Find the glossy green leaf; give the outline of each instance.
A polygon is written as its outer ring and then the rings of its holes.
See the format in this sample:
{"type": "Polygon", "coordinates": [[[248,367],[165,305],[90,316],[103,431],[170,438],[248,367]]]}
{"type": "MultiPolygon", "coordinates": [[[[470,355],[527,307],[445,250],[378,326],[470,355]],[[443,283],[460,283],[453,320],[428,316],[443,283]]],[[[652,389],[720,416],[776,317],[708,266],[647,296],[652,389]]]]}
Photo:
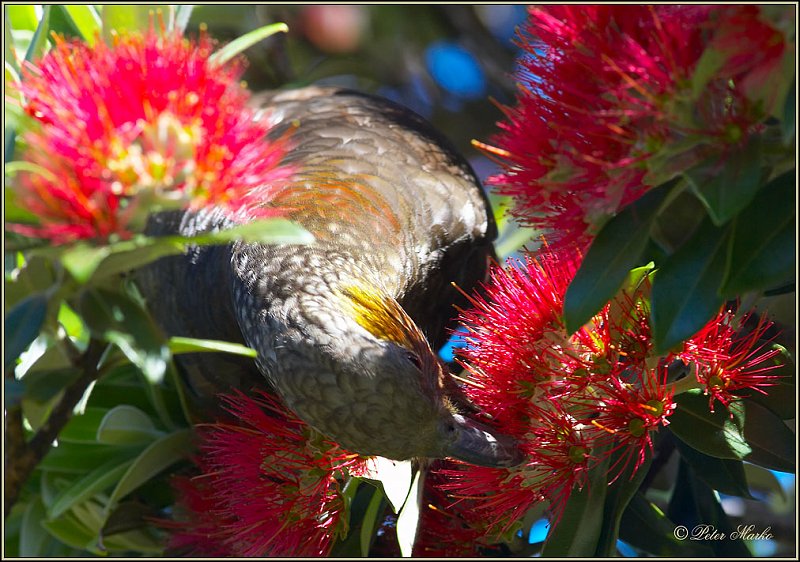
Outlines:
{"type": "Polygon", "coordinates": [[[187,457],[192,449],[192,431],[188,429],[183,429],[164,436],[150,445],[138,456],[119,481],[109,499],[109,505],[113,505],[130,493],[171,465],[187,457]]]}
{"type": "Polygon", "coordinates": [[[20,302],[9,311],[5,318],[4,327],[5,338],[4,361],[4,370],[8,370],[14,366],[16,360],[30,345],[38,336],[45,322],[48,304],[48,297],[44,294],[38,293],[29,296],[20,302]]]}
{"type": "Polygon", "coordinates": [[[74,443],[93,444],[97,443],[97,431],[102,421],[107,414],[109,410],[103,408],[87,407],[83,413],[72,416],[59,434],[59,441],[65,443],[74,443]]]}
{"type": "Polygon", "coordinates": [[[253,358],[257,357],[257,352],[253,349],[243,345],[229,342],[181,337],[171,337],[168,342],[168,347],[173,354],[204,352],[221,352],[235,354],[253,358]]]}
{"type": "Polygon", "coordinates": [[[65,443],[59,442],[58,446],[51,449],[38,466],[39,469],[49,472],[68,474],[86,474],[116,455],[142,451],[142,446],[121,447],[108,445],[73,443],[65,443]]]}
{"type": "Polygon", "coordinates": [[[761,182],[762,171],[761,162],[761,144],[759,135],[753,135],[744,146],[737,145],[731,152],[715,156],[684,172],[695,195],[702,201],[715,225],[720,226],[728,222],[750,203],[758,190],[761,182]]]}
{"type": "Polygon", "coordinates": [[[420,521],[421,505],[423,500],[424,482],[424,470],[418,470],[414,478],[406,501],[398,515],[396,527],[397,538],[402,557],[411,557],[416,539],[420,521]]]}
{"type": "Polygon", "coordinates": [[[82,521],[76,516],[70,513],[66,513],[56,520],[46,520],[41,523],[45,527],[49,533],[63,543],[77,549],[88,550],[95,554],[101,554],[96,545],[97,539],[96,534],[82,521]]]}
{"type": "Polygon", "coordinates": [[[588,484],[581,490],[573,489],[570,495],[558,524],[549,531],[542,552],[542,557],[576,557],[585,558],[594,556],[600,540],[603,527],[604,508],[608,489],[607,476],[610,458],[606,458],[591,470],[588,484]]]}
{"type": "Polygon", "coordinates": [[[783,420],[772,412],[759,404],[748,400],[743,400],[745,411],[744,435],[752,449],[752,453],[744,457],[746,461],[768,468],[785,472],[795,472],[796,444],[796,437],[783,420]]]}
{"type": "Polygon", "coordinates": [[[693,448],[715,458],[743,460],[752,450],[744,435],[745,411],[742,402],[734,402],[730,404],[730,412],[718,403],[714,413],[709,412],[709,398],[698,391],[689,391],[674,397],[678,406],[670,418],[669,430],[680,439],[693,448]]]}
{"type": "Polygon", "coordinates": [[[710,531],[721,533],[728,539],[735,529],[723,509],[716,493],[695,476],[685,462],[680,462],[678,474],[666,515],[677,525],[683,526],[687,534],[686,541],[697,541],[709,546],[716,557],[730,557],[739,558],[752,556],[742,540],[716,540],[703,538],[703,534],[710,531]]]}
{"type": "Polygon", "coordinates": [[[752,499],[745,474],[743,461],[732,459],[721,459],[704,454],[691,447],[680,439],[676,439],[675,442],[682,457],[691,468],[695,475],[707,485],[713,489],[729,495],[752,499]]]}
{"type": "Polygon", "coordinates": [[[84,320],[94,335],[116,345],[131,362],[135,364],[150,381],[158,382],[162,380],[166,370],[166,365],[169,355],[164,338],[152,319],[140,304],[127,295],[103,289],[86,290],[80,299],[79,308],[84,320]]]}
{"type": "Polygon", "coordinates": [[[136,237],[136,238],[107,245],[95,247],[85,243],[80,243],[65,252],[61,258],[63,265],[79,283],[95,282],[119,273],[130,271],[165,256],[180,254],[185,250],[185,244],[173,238],[156,238],[136,237]]]}
{"type": "Polygon", "coordinates": [[[48,5],[43,5],[43,12],[35,31],[29,47],[25,55],[25,61],[37,61],[43,54],[47,44],[50,27],[50,15],[52,6],[48,5]]]}
{"type": "Polygon", "coordinates": [[[36,8],[33,4],[13,5],[6,4],[4,7],[4,13],[11,27],[15,30],[24,30],[35,31],[39,23],[39,19],[36,14],[36,8]]]}
{"type": "Polygon", "coordinates": [[[651,261],[648,265],[631,270],[623,283],[619,293],[610,301],[608,311],[610,339],[617,342],[625,332],[633,327],[633,322],[637,319],[635,304],[641,304],[642,313],[646,315],[650,309],[650,287],[649,278],[652,274],[655,265],[651,261]]]}
{"type": "Polygon", "coordinates": [[[796,263],[796,171],[792,170],[774,179],[761,189],[750,205],[741,212],[734,225],[730,245],[730,261],[721,289],[723,296],[731,298],[746,291],[769,289],[794,278],[796,263]]]}
{"type": "Polygon", "coordinates": [[[659,508],[644,497],[642,493],[636,493],[623,514],[620,529],[620,539],[634,547],[655,556],[662,557],[709,557],[712,553],[711,549],[700,542],[687,540],[680,541],[675,536],[676,524],[669,520],[659,508]]]}
{"type": "Polygon", "coordinates": [[[307,244],[313,242],[313,236],[306,230],[285,219],[271,218],[255,221],[217,232],[198,235],[193,237],[173,236],[155,237],[137,236],[132,239],[101,246],[94,246],[84,243],[80,243],[63,253],[61,259],[64,266],[79,283],[93,283],[113,275],[135,269],[162,257],[183,253],[189,245],[213,245],[224,244],[239,240],[256,243],[271,244],[307,244]]]}
{"type": "Polygon", "coordinates": [[[564,315],[567,331],[572,334],[592,318],[618,291],[631,270],[638,265],[644,249],[648,241],[650,228],[657,213],[669,193],[671,184],[651,190],[634,203],[629,205],[609,221],[596,236],[571,284],[567,290],[564,301],[564,315]]]}
{"type": "Polygon", "coordinates": [[[364,557],[368,557],[374,534],[376,529],[380,523],[379,518],[382,512],[382,508],[385,504],[385,500],[383,495],[379,489],[375,488],[369,504],[363,517],[359,537],[360,541],[361,555],[364,557]]]}
{"type": "Polygon", "coordinates": [[[157,9],[159,9],[164,5],[152,4],[120,5],[107,4],[102,7],[101,17],[103,37],[108,44],[112,44],[112,38],[115,33],[132,32],[142,32],[147,30],[151,22],[151,17],[155,15],[157,9]]]}
{"type": "Polygon", "coordinates": [[[126,363],[102,378],[95,385],[87,405],[102,408],[108,410],[120,404],[127,404],[152,414],[148,393],[141,381],[141,373],[133,364],[126,363]]]}
{"type": "Polygon", "coordinates": [[[23,514],[20,531],[19,541],[19,548],[20,556],[38,559],[44,555],[43,548],[46,542],[47,534],[41,522],[46,518],[45,507],[40,497],[36,496],[29,501],[23,514]]]}
{"type": "Polygon", "coordinates": [[[282,218],[266,218],[235,226],[231,228],[212,233],[208,233],[189,238],[183,238],[187,243],[208,245],[232,242],[239,240],[252,243],[273,244],[310,244],[314,242],[314,237],[309,231],[290,221],[282,218]]]}
{"type": "Polygon", "coordinates": [[[90,45],[93,45],[97,36],[101,29],[101,20],[95,8],[90,5],[63,5],[59,6],[78,32],[83,40],[90,45]]]}
{"type": "Polygon", "coordinates": [[[717,291],[722,281],[726,260],[727,229],[716,228],[710,220],[706,220],[688,242],[662,264],[654,278],[651,296],[651,323],[655,353],[664,353],[696,333],[718,312],[723,302],[717,291]]]}
{"type": "MultiPolygon", "coordinates": [[[[628,505],[640,487],[646,476],[652,460],[649,451],[645,460],[637,469],[634,462],[630,461],[618,479],[608,487],[603,508],[603,521],[594,557],[611,557],[616,554],[622,517],[628,505]]],[[[623,458],[624,453],[618,452],[612,455],[611,466],[623,458]]]]}
{"type": "Polygon", "coordinates": [[[49,401],[83,374],[81,370],[71,367],[39,370],[34,366],[20,381],[25,390],[25,397],[31,400],[43,403],[49,401]]]}
{"type": "Polygon", "coordinates": [[[257,43],[279,32],[287,33],[289,29],[285,23],[275,23],[254,30],[232,41],[223,47],[211,56],[210,61],[215,64],[223,64],[257,43]]]}
{"type": "Polygon", "coordinates": [[[132,461],[130,456],[120,455],[111,459],[76,481],[72,485],[57,496],[50,509],[48,515],[50,519],[57,518],[76,504],[80,503],[109,488],[126,472],[132,461]]]}
{"type": "Polygon", "coordinates": [[[760,466],[748,463],[744,463],[744,468],[748,485],[756,496],[764,496],[777,498],[783,502],[787,501],[787,495],[781,483],[775,475],[773,471],[760,466]]]}
{"type": "Polygon", "coordinates": [[[96,438],[99,443],[116,445],[137,444],[149,443],[162,434],[155,427],[149,416],[137,408],[129,405],[122,404],[107,412],[101,421],[97,429],[96,438]]]}

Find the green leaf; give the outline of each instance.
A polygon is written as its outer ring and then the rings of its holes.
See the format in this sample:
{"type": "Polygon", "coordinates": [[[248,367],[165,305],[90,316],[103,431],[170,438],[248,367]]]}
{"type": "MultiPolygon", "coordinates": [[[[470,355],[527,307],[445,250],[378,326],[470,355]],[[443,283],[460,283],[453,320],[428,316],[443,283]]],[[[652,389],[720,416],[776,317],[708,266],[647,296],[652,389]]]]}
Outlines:
{"type": "Polygon", "coordinates": [[[271,218],[255,221],[217,232],[190,237],[176,236],[148,237],[140,235],[128,240],[117,242],[103,246],[92,246],[86,243],[79,243],[63,253],[61,259],[64,266],[79,283],[93,283],[115,274],[130,271],[162,257],[183,253],[191,245],[213,245],[224,244],[239,240],[253,243],[272,244],[311,244],[315,238],[306,230],[285,219],[271,218]]]}
{"type": "Polygon", "coordinates": [[[91,46],[95,43],[96,35],[101,31],[101,20],[95,8],[90,5],[62,5],[59,6],[78,32],[80,33],[82,39],[91,46]]]}
{"type": "Polygon", "coordinates": [[[102,553],[96,547],[96,534],[92,532],[84,522],[74,515],[67,513],[55,520],[46,520],[41,523],[45,527],[49,533],[63,543],[80,550],[88,550],[98,555],[102,553]]]}
{"type": "Polygon", "coordinates": [[[716,458],[742,460],[753,451],[744,436],[745,412],[742,402],[731,402],[730,411],[718,404],[715,413],[709,412],[709,398],[696,389],[674,397],[678,406],[670,418],[669,430],[681,440],[695,449],[716,458]]]}
{"type": "Polygon", "coordinates": [[[783,420],[772,412],[759,404],[749,400],[743,400],[745,415],[744,436],[752,449],[752,453],[746,456],[745,460],[751,463],[768,468],[785,472],[795,472],[796,442],[796,437],[783,420]]]}
{"type": "Polygon", "coordinates": [[[632,268],[637,266],[647,243],[652,223],[670,191],[672,183],[650,190],[638,200],[629,205],[609,221],[596,236],[571,284],[567,290],[564,301],[564,317],[568,333],[573,333],[587,322],[616,294],[632,268]]]}
{"type": "MultiPolygon", "coordinates": [[[[23,30],[36,31],[39,21],[36,15],[36,9],[34,5],[5,5],[4,10],[8,21],[14,30],[23,30]]],[[[7,36],[7,41],[11,37],[7,36]]]]}
{"type": "Polygon", "coordinates": [[[105,4],[102,8],[101,18],[103,37],[108,44],[112,44],[114,34],[128,32],[142,32],[147,30],[151,22],[151,14],[155,14],[156,10],[161,8],[164,5],[154,4],[120,5],[105,4]]]}
{"type": "MultiPolygon", "coordinates": [[[[616,481],[609,486],[603,508],[603,516],[602,525],[595,554],[596,557],[611,557],[616,554],[621,522],[625,510],[646,477],[652,458],[648,453],[647,458],[637,469],[631,461],[616,481]]],[[[625,453],[618,452],[612,455],[611,465],[624,458],[625,453]]]]}
{"type": "Polygon", "coordinates": [[[257,357],[257,352],[251,348],[243,345],[224,341],[199,339],[182,337],[171,337],[168,342],[168,347],[173,354],[204,352],[221,352],[235,354],[253,358],[257,357]]]}
{"type": "Polygon", "coordinates": [[[47,43],[49,31],[51,5],[44,5],[42,17],[39,21],[28,49],[25,55],[25,61],[36,61],[41,57],[45,50],[47,43]]]}
{"type": "Polygon", "coordinates": [[[68,250],[60,257],[64,266],[79,283],[95,282],[115,274],[129,271],[165,256],[180,254],[185,250],[185,244],[174,238],[156,238],[136,237],[136,238],[99,247],[91,246],[85,243],[80,243],[68,250]]]}
{"type": "Polygon", "coordinates": [[[609,458],[606,454],[606,458],[590,470],[589,483],[581,490],[573,489],[570,495],[558,524],[549,531],[542,552],[542,557],[576,557],[585,558],[594,556],[600,540],[603,527],[604,508],[608,489],[607,477],[609,464],[609,458]]]}
{"type": "Polygon", "coordinates": [[[117,445],[140,444],[151,442],[154,438],[163,435],[155,427],[149,416],[137,408],[122,404],[107,412],[97,428],[96,437],[98,443],[117,445]]]}
{"type": "Polygon", "coordinates": [[[687,534],[687,540],[695,540],[709,546],[717,557],[730,557],[739,558],[752,556],[742,540],[731,540],[731,533],[735,530],[720,504],[717,494],[694,475],[685,462],[681,461],[676,482],[666,515],[678,525],[683,526],[687,534]],[[724,534],[725,540],[716,540],[709,538],[704,538],[702,534],[710,531],[724,534]]]}
{"type": "Polygon", "coordinates": [[[46,542],[47,534],[41,522],[46,518],[45,507],[40,497],[36,496],[30,500],[23,515],[20,531],[20,538],[19,551],[21,557],[27,557],[39,559],[44,555],[43,548],[46,542]]]}
{"type": "Polygon", "coordinates": [[[142,446],[121,447],[117,446],[93,444],[69,443],[59,442],[58,446],[51,449],[37,468],[47,472],[59,474],[84,474],[91,471],[111,458],[122,454],[142,452],[142,446]]]}
{"type": "Polygon", "coordinates": [[[49,510],[48,517],[54,519],[60,516],[75,505],[89,499],[110,487],[126,472],[132,461],[131,456],[118,455],[76,481],[68,488],[58,495],[49,510]]]}
{"type": "Polygon", "coordinates": [[[654,278],[651,302],[652,309],[651,320],[655,353],[662,354],[696,333],[719,311],[724,301],[717,292],[722,280],[726,258],[727,229],[718,229],[708,218],[690,239],[660,267],[654,278]]]}
{"type": "Polygon", "coordinates": [[[730,259],[729,266],[722,284],[721,292],[723,296],[730,298],[750,290],[760,290],[772,288],[785,281],[793,279],[796,266],[796,241],[795,237],[796,223],[796,173],[794,169],[771,181],[760,190],[750,205],[741,212],[734,223],[730,248],[730,259]]]}
{"type": "Polygon", "coordinates": [[[761,135],[752,135],[744,146],[735,148],[730,152],[712,157],[684,172],[695,195],[702,201],[715,225],[720,226],[728,222],[750,203],[758,190],[761,182],[761,135]]]}
{"type": "Polygon", "coordinates": [[[44,403],[52,399],[83,374],[81,370],[71,367],[38,370],[35,364],[25,375],[20,381],[25,390],[25,397],[31,400],[44,403]]]}
{"type": "Polygon", "coordinates": [[[662,557],[709,557],[712,553],[710,548],[697,541],[679,541],[675,536],[676,525],[655,505],[646,499],[643,494],[639,492],[632,499],[623,515],[620,528],[620,539],[634,547],[655,556],[662,557]]]}
{"type": "Polygon", "coordinates": [[[609,330],[611,341],[619,341],[626,331],[632,328],[632,324],[636,319],[636,305],[642,302],[642,314],[648,314],[650,309],[650,287],[646,280],[651,276],[654,266],[654,262],[631,270],[625,280],[619,293],[610,301],[608,310],[609,324],[609,330]]]}
{"type": "Polygon", "coordinates": [[[697,100],[700,96],[708,83],[716,74],[728,59],[726,54],[712,47],[706,47],[696,64],[695,69],[690,79],[692,96],[692,100],[697,100]]]}
{"type": "Polygon", "coordinates": [[[385,500],[383,495],[379,489],[375,488],[374,492],[363,518],[359,538],[360,538],[361,556],[368,557],[375,530],[379,523],[379,518],[382,512],[382,508],[385,504],[385,500]]]}
{"type": "Polygon", "coordinates": [[[233,242],[240,240],[251,243],[274,244],[310,244],[314,242],[314,237],[310,232],[298,225],[288,220],[280,218],[269,218],[257,220],[220,231],[181,239],[191,244],[208,245],[233,242]]]}
{"type": "Polygon", "coordinates": [[[127,295],[104,289],[93,289],[84,292],[80,300],[79,307],[82,317],[94,335],[116,345],[131,362],[135,364],[150,381],[158,382],[163,379],[169,354],[162,334],[149,315],[140,304],[127,295]]]}
{"type": "Polygon", "coordinates": [[[400,548],[401,556],[406,557],[412,556],[414,544],[415,543],[419,524],[424,487],[423,485],[424,475],[424,470],[418,470],[414,477],[413,482],[409,491],[408,498],[398,515],[396,527],[397,537],[398,543],[400,548]]]}
{"type": "Polygon", "coordinates": [[[5,334],[4,367],[6,371],[13,367],[17,359],[30,345],[38,336],[45,322],[48,305],[48,297],[42,293],[37,293],[26,298],[17,304],[5,317],[4,330],[5,334]]]}
{"type": "Polygon", "coordinates": [[[59,434],[59,442],[68,443],[74,443],[93,444],[97,443],[97,431],[103,419],[107,414],[109,410],[104,408],[86,407],[83,413],[73,416],[67,423],[59,434]]]}
{"type": "Polygon", "coordinates": [[[183,429],[164,436],[147,447],[134,461],[119,481],[109,499],[109,506],[113,506],[127,495],[171,465],[187,457],[192,449],[192,429],[183,429]]]}
{"type": "Polygon", "coordinates": [[[769,496],[780,499],[783,503],[788,499],[783,487],[773,471],[750,463],[744,463],[744,469],[749,488],[757,495],[765,495],[769,500],[769,496]]]}
{"type": "Polygon", "coordinates": [[[412,461],[396,461],[377,456],[369,459],[365,473],[365,477],[376,482],[380,486],[391,505],[394,512],[398,514],[410,495],[413,483],[412,478],[412,461]]]}
{"type": "Polygon", "coordinates": [[[745,474],[744,465],[741,460],[715,458],[704,454],[691,447],[681,440],[676,438],[675,442],[680,452],[681,456],[691,468],[696,476],[711,488],[729,495],[752,499],[745,474]]]}
{"type": "Polygon", "coordinates": [[[260,41],[280,32],[284,33],[288,32],[289,28],[285,23],[275,23],[254,30],[232,41],[219,50],[210,57],[210,62],[221,65],[242,52],[260,41]]]}

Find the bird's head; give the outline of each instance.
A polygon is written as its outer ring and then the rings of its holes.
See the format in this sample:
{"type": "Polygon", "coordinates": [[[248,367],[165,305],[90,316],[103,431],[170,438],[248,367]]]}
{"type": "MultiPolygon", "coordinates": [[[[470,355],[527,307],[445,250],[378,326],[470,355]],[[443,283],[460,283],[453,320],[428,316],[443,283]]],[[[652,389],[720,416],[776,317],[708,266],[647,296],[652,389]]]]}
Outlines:
{"type": "Polygon", "coordinates": [[[344,313],[364,331],[368,345],[359,345],[352,363],[345,362],[343,369],[354,369],[359,372],[343,373],[351,385],[355,379],[365,385],[364,394],[358,398],[364,405],[365,419],[357,422],[370,429],[374,450],[359,451],[397,459],[416,457],[442,458],[451,457],[474,464],[499,467],[516,465],[523,459],[515,441],[470,417],[457,406],[467,398],[453,396],[454,386],[447,369],[431,348],[423,334],[395,299],[381,291],[361,286],[349,286],[340,292],[344,313]],[[382,412],[367,407],[373,402],[382,412]]]}

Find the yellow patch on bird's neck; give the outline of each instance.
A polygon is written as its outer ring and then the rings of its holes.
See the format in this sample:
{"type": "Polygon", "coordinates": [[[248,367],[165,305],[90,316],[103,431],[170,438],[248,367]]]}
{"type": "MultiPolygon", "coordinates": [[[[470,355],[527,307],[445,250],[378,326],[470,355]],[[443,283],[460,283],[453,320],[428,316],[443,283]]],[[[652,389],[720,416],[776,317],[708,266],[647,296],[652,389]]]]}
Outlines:
{"type": "Polygon", "coordinates": [[[358,324],[378,339],[389,341],[411,349],[415,348],[424,338],[415,325],[395,299],[376,289],[355,285],[346,287],[341,291],[345,302],[345,308],[358,324]]]}

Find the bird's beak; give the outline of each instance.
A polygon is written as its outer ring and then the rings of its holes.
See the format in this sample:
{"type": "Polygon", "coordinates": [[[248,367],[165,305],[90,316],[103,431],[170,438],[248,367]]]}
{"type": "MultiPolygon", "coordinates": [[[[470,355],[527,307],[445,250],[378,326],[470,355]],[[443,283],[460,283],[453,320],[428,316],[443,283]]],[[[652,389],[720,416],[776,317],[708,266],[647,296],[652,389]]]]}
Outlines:
{"type": "Polygon", "coordinates": [[[469,418],[456,414],[454,418],[457,435],[446,455],[472,464],[491,467],[511,467],[520,464],[524,459],[524,455],[515,440],[507,436],[495,433],[491,428],[469,418]]]}

